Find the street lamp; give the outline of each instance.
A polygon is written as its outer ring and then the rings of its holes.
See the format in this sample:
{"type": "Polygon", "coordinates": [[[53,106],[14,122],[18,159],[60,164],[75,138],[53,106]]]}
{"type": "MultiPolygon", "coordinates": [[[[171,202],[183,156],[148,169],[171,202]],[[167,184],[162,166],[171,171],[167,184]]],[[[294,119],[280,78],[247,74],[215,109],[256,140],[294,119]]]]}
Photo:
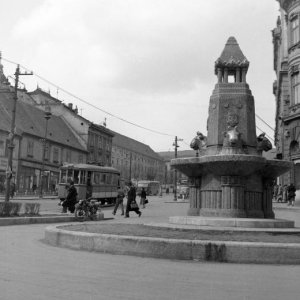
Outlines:
{"type": "Polygon", "coordinates": [[[42,198],[43,194],[43,187],[42,180],[44,172],[45,166],[45,160],[46,146],[47,138],[48,126],[48,122],[51,117],[51,110],[50,106],[46,106],[45,109],[44,117],[46,121],[45,130],[45,135],[43,140],[42,141],[43,145],[42,156],[42,168],[41,168],[39,180],[40,184],[40,190],[39,197],[42,198]]]}
{"type": "MultiPolygon", "coordinates": [[[[174,199],[172,200],[177,201],[177,171],[175,168],[174,175],[174,199]]],[[[183,141],[183,139],[179,139],[176,135],[175,138],[175,143],[174,141],[173,145],[175,148],[175,160],[177,157],[177,148],[179,147],[178,142],[179,141],[183,141]]]]}

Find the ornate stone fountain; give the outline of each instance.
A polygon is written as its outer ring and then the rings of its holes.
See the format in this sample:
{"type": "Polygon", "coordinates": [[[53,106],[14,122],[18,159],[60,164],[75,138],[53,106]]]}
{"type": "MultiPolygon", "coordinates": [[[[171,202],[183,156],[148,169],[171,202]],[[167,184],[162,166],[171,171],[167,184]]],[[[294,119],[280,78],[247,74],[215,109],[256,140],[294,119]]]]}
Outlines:
{"type": "MultiPolygon", "coordinates": [[[[170,217],[170,223],[203,224],[203,218],[217,217],[218,225],[221,218],[245,218],[274,219],[274,213],[272,207],[272,188],[274,180],[280,175],[288,171],[293,163],[286,161],[265,159],[261,152],[270,150],[272,146],[264,134],[257,136],[256,132],[254,98],[246,81],[246,76],[249,66],[249,62],[243,54],[235,38],[230,36],[221,55],[215,63],[215,73],[218,77],[218,81],[210,99],[209,108],[209,114],[207,122],[207,137],[198,132],[196,138],[192,141],[191,146],[200,153],[196,157],[175,159],[171,161],[172,167],[188,176],[190,183],[190,207],[188,211],[188,216],[199,216],[195,218],[170,217]]],[[[266,225],[277,227],[289,227],[288,222],[275,225],[266,225]]]]}

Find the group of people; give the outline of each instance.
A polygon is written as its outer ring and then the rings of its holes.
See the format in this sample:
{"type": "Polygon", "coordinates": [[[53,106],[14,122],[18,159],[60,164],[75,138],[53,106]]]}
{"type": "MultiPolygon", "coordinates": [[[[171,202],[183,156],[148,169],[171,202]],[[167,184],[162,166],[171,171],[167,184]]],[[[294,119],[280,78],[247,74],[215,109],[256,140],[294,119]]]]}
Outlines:
{"type": "MultiPolygon", "coordinates": [[[[125,214],[125,218],[128,218],[130,211],[133,211],[140,217],[142,213],[140,210],[138,205],[136,201],[136,190],[133,184],[130,182],[128,186],[124,189],[118,186],[117,197],[113,212],[113,215],[115,215],[119,206],[120,206],[121,210],[121,215],[125,214]],[[125,210],[124,207],[123,201],[126,195],[127,199],[126,208],[125,210]]],[[[65,200],[59,203],[62,207],[62,213],[67,213],[67,209],[72,213],[74,213],[77,200],[77,191],[74,185],[74,181],[70,181],[68,188],[67,186],[68,192],[65,200]]],[[[144,187],[141,192],[140,199],[140,205],[145,209],[146,196],[146,192],[144,187]]]]}
{"type": "MultiPolygon", "coordinates": [[[[127,188],[123,189],[120,187],[118,189],[118,194],[114,208],[112,214],[115,215],[119,206],[120,206],[121,210],[121,215],[125,214],[125,218],[128,218],[129,216],[130,211],[133,211],[140,217],[142,213],[140,210],[138,205],[136,201],[136,190],[132,182],[129,182],[129,184],[127,188]],[[124,209],[124,205],[123,203],[124,199],[127,195],[127,198],[126,209],[124,209]]],[[[141,192],[140,199],[140,205],[144,208],[145,208],[146,200],[146,192],[144,188],[143,187],[141,192]]]]}
{"type": "Polygon", "coordinates": [[[276,184],[274,185],[273,196],[273,201],[278,202],[288,203],[288,206],[294,206],[295,202],[296,190],[296,188],[292,182],[290,185],[286,185],[286,184],[282,186],[281,184],[276,184]]]}

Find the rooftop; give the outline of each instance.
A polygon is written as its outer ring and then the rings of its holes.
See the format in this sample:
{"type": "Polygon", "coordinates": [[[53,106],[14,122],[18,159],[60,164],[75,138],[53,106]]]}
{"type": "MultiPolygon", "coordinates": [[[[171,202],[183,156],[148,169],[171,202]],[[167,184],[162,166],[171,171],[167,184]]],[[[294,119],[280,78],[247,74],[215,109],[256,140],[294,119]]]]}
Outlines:
{"type": "MultiPolygon", "coordinates": [[[[44,138],[45,134],[45,116],[44,112],[33,106],[22,102],[23,101],[17,101],[16,118],[16,134],[20,135],[26,133],[37,137],[44,138]]],[[[47,139],[51,141],[71,147],[83,151],[87,151],[80,144],[77,139],[72,132],[64,122],[62,118],[52,115],[48,123],[48,130],[47,139]]],[[[11,118],[13,102],[13,93],[5,92],[0,92],[0,112],[1,116],[0,121],[0,128],[5,131],[10,132],[11,124],[11,118]]]]}

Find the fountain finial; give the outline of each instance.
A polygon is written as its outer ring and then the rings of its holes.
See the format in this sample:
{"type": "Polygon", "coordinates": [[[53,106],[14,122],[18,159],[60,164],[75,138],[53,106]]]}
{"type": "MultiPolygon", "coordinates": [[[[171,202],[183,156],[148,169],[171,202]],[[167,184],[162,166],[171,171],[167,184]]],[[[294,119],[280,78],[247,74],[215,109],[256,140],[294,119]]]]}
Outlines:
{"type": "Polygon", "coordinates": [[[241,50],[238,43],[234,37],[229,37],[222,52],[220,57],[216,60],[215,65],[215,74],[218,75],[218,82],[228,83],[228,76],[233,75],[235,80],[233,82],[246,82],[246,74],[249,66],[249,62],[241,50]]]}

